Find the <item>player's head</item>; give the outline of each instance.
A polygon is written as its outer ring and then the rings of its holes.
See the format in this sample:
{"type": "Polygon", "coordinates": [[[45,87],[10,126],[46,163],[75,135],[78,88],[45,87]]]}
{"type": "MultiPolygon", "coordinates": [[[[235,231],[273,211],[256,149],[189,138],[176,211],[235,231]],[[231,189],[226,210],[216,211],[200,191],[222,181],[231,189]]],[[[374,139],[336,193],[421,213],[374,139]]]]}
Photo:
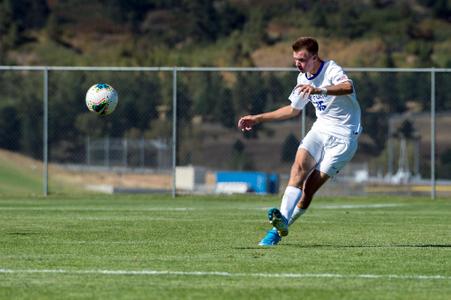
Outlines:
{"type": "Polygon", "coordinates": [[[310,72],[314,69],[315,63],[320,61],[318,54],[319,47],[318,42],[314,39],[310,37],[299,37],[292,45],[293,52],[293,56],[295,63],[296,67],[302,72],[310,72]]]}

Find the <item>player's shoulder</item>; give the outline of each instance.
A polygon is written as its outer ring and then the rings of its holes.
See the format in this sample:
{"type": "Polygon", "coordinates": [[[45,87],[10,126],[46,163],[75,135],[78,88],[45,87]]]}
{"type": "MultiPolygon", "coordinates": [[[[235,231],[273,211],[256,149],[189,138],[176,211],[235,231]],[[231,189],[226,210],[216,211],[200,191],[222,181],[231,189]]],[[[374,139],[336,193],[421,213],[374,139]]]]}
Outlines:
{"type": "Polygon", "coordinates": [[[325,65],[326,69],[342,69],[342,67],[333,60],[327,60],[326,62],[325,60],[325,65]]]}
{"type": "Polygon", "coordinates": [[[333,60],[329,60],[325,62],[325,70],[326,76],[335,76],[335,75],[344,73],[344,69],[333,60]]]}

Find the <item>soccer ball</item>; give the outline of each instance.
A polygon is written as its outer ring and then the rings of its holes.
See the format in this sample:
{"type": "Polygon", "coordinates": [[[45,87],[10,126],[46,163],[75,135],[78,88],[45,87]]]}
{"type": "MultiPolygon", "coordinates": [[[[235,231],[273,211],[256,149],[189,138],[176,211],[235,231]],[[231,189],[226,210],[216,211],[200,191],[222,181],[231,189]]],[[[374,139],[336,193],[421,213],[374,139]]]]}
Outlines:
{"type": "Polygon", "coordinates": [[[89,88],[86,95],[85,101],[87,106],[89,110],[99,115],[108,115],[112,113],[115,109],[118,103],[118,95],[116,91],[112,86],[105,83],[97,83],[89,88]]]}

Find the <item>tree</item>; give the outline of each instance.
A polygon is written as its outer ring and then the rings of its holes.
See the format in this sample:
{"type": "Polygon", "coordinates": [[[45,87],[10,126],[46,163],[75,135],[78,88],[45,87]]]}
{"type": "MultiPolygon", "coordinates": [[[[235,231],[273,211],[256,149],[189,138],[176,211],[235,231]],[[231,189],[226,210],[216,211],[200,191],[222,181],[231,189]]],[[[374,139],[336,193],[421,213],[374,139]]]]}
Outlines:
{"type": "Polygon", "coordinates": [[[19,117],[17,110],[14,106],[10,105],[6,105],[0,108],[0,147],[11,150],[19,150],[19,144],[21,132],[21,125],[19,117]]]}
{"type": "Polygon", "coordinates": [[[297,150],[299,143],[299,141],[293,133],[290,133],[285,139],[282,145],[281,158],[281,162],[285,162],[286,163],[291,162],[294,160],[297,150]]]}
{"type": "Polygon", "coordinates": [[[362,18],[362,11],[361,13],[362,8],[354,4],[344,4],[347,2],[343,2],[343,5],[338,16],[338,23],[335,29],[337,33],[343,35],[341,36],[347,37],[353,39],[361,37],[367,30],[370,24],[366,24],[362,18]]]}
{"type": "Polygon", "coordinates": [[[283,100],[287,99],[287,96],[296,83],[296,73],[292,72],[288,72],[280,76],[274,75],[274,73],[270,73],[264,77],[265,83],[265,89],[266,97],[265,110],[269,110],[279,108],[283,100]]]}
{"type": "Polygon", "coordinates": [[[183,3],[187,12],[190,16],[193,24],[194,25],[192,30],[191,35],[195,40],[201,40],[214,41],[218,36],[220,31],[217,12],[214,7],[214,2],[209,0],[200,0],[196,1],[186,0],[183,3]]]}
{"type": "MultiPolygon", "coordinates": [[[[437,101],[436,106],[437,111],[451,110],[451,97],[448,96],[451,95],[451,86],[449,83],[450,73],[444,73],[436,73],[436,97],[437,101]]],[[[428,97],[424,97],[428,104],[424,106],[428,108],[430,107],[430,102],[428,97]]],[[[451,68],[451,59],[448,67],[451,68]]]]}
{"type": "Polygon", "coordinates": [[[125,74],[112,78],[115,87],[119,94],[119,102],[116,113],[116,119],[113,125],[113,130],[119,135],[123,134],[124,128],[137,128],[143,131],[148,127],[150,120],[158,119],[158,114],[157,107],[162,103],[161,84],[158,73],[139,73],[125,74]]]}
{"type": "MultiPolygon", "coordinates": [[[[398,112],[403,112],[405,109],[405,104],[403,100],[399,96],[398,85],[398,81],[397,74],[392,72],[386,72],[380,74],[379,79],[377,84],[378,88],[377,90],[377,94],[381,99],[383,103],[389,107],[389,111],[393,113],[398,112]]],[[[391,50],[387,47],[385,55],[385,60],[384,64],[386,68],[391,68],[395,67],[395,66],[391,50]]]]}
{"type": "Polygon", "coordinates": [[[265,30],[266,26],[266,15],[264,11],[260,8],[257,8],[250,10],[250,14],[248,20],[243,29],[241,42],[243,47],[242,51],[245,53],[251,53],[263,42],[267,40],[267,35],[265,30]]]}
{"type": "MultiPolygon", "coordinates": [[[[4,109],[2,118],[8,119],[14,124],[12,128],[20,129],[20,132],[14,131],[4,133],[13,137],[16,150],[35,158],[42,159],[42,124],[43,108],[42,89],[41,91],[42,83],[41,76],[36,76],[32,73],[20,73],[16,72],[3,74],[0,71],[2,82],[0,89],[0,93],[2,97],[1,101],[4,109]]],[[[0,127],[9,126],[5,124],[0,127]]]]}
{"type": "Polygon", "coordinates": [[[232,116],[234,119],[234,110],[233,103],[230,98],[230,91],[225,87],[224,80],[220,73],[212,72],[206,72],[206,73],[191,77],[189,86],[193,99],[193,111],[194,115],[201,115],[205,120],[212,121],[217,121],[223,118],[222,112],[229,114],[232,112],[232,116]],[[228,108],[223,106],[229,106],[228,108]]]}
{"type": "MultiPolygon", "coordinates": [[[[49,75],[49,101],[48,106],[49,126],[49,141],[55,149],[64,144],[67,149],[71,149],[76,153],[78,147],[82,147],[85,136],[81,136],[75,125],[78,115],[87,111],[86,107],[83,102],[88,85],[84,83],[85,76],[76,73],[66,72],[51,72],[49,75]],[[86,87],[86,90],[82,88],[80,87],[86,87]]],[[[86,128],[93,131],[98,130],[101,126],[86,128]]],[[[66,157],[67,153],[61,153],[66,157]]],[[[57,159],[60,157],[53,157],[57,159]]]]}
{"type": "Polygon", "coordinates": [[[311,12],[311,23],[316,27],[323,28],[328,28],[327,15],[325,11],[322,6],[324,4],[320,2],[316,2],[313,7],[312,11],[311,12]]]}
{"type": "Polygon", "coordinates": [[[48,37],[52,40],[58,42],[60,42],[63,31],[60,23],[56,14],[53,13],[48,17],[47,22],[47,28],[46,32],[48,37]]]}
{"type": "Polygon", "coordinates": [[[355,86],[359,103],[363,111],[373,106],[374,102],[374,98],[378,95],[373,91],[377,91],[377,86],[373,77],[372,79],[366,72],[359,76],[355,76],[353,79],[355,83],[355,86]]]}
{"type": "Polygon", "coordinates": [[[451,177],[451,148],[449,148],[440,154],[440,162],[437,167],[437,177],[439,178],[450,179],[451,177]]]}
{"type": "Polygon", "coordinates": [[[14,19],[14,13],[12,4],[12,0],[3,0],[0,4],[0,55],[1,53],[0,60],[3,60],[6,53],[9,49],[16,45],[18,39],[18,32],[17,25],[14,19]]]}
{"type": "Polygon", "coordinates": [[[219,120],[222,125],[228,128],[232,128],[236,126],[236,120],[235,113],[233,105],[231,98],[227,96],[227,93],[223,92],[222,93],[218,95],[214,113],[217,119],[218,120],[219,120]]]}
{"type": "Polygon", "coordinates": [[[389,114],[383,112],[376,112],[366,113],[363,119],[364,123],[363,126],[365,133],[372,138],[374,147],[371,149],[373,153],[377,154],[381,153],[384,149],[387,141],[390,137],[387,135],[388,127],[388,120],[389,114]]]}
{"type": "Polygon", "coordinates": [[[449,5],[449,1],[447,0],[436,0],[432,2],[434,3],[433,7],[433,11],[434,15],[438,17],[448,21],[449,23],[451,12],[451,8],[449,5]]]}
{"type": "Polygon", "coordinates": [[[398,130],[398,133],[403,137],[409,140],[414,138],[416,131],[412,123],[412,122],[407,119],[403,121],[398,130]]]}
{"type": "MultiPolygon", "coordinates": [[[[263,77],[255,72],[246,73],[239,73],[237,77],[236,84],[233,86],[232,93],[234,105],[237,109],[237,113],[242,113],[243,111],[248,114],[258,114],[263,112],[266,110],[267,96],[263,77]]],[[[245,133],[245,137],[250,138],[255,138],[258,136],[258,132],[262,125],[258,124],[252,131],[248,131],[245,133]]]]}
{"type": "Polygon", "coordinates": [[[221,36],[228,36],[231,32],[242,29],[245,23],[246,19],[244,14],[238,9],[233,6],[227,1],[219,5],[215,5],[217,11],[218,19],[214,21],[219,22],[219,27],[221,36]]]}
{"type": "Polygon", "coordinates": [[[403,102],[418,100],[422,101],[423,107],[429,107],[430,97],[430,73],[413,73],[407,73],[398,74],[399,99],[403,102]]]}
{"type": "Polygon", "coordinates": [[[235,170],[251,170],[255,169],[254,164],[250,156],[245,153],[245,146],[241,140],[237,139],[233,145],[232,148],[232,159],[230,165],[231,168],[235,170]]]}

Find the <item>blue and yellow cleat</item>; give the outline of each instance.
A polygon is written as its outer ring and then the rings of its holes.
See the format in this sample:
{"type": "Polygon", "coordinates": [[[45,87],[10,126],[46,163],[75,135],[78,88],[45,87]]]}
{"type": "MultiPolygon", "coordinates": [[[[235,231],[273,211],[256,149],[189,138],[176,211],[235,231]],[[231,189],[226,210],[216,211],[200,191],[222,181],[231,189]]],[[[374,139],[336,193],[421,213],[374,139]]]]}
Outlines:
{"type": "Polygon", "coordinates": [[[259,243],[260,246],[272,246],[276,245],[280,242],[281,238],[276,228],[272,228],[274,229],[269,230],[265,236],[259,243]]]}
{"type": "Polygon", "coordinates": [[[288,221],[281,213],[279,209],[275,208],[272,208],[268,210],[268,218],[270,222],[277,230],[280,236],[287,236],[288,234],[288,221]]]}

